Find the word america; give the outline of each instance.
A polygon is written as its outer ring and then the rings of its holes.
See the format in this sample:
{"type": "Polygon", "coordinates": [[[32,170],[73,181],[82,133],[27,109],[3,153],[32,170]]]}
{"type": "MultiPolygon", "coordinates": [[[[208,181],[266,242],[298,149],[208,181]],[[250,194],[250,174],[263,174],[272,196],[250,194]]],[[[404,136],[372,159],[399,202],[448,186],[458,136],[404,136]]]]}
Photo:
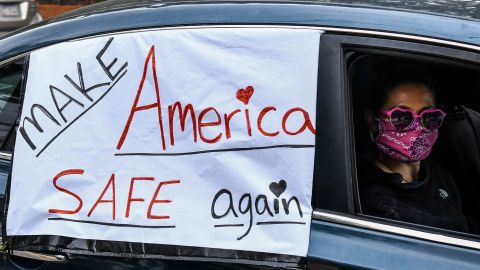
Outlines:
{"type": "MultiPolygon", "coordinates": [[[[184,106],[178,101],[173,104],[168,106],[168,122],[169,142],[172,147],[175,143],[174,122],[175,114],[177,111],[181,130],[185,132],[187,116],[191,116],[190,117],[194,143],[198,142],[198,136],[203,143],[214,144],[218,142],[223,138],[227,140],[232,137],[230,126],[231,122],[238,118],[236,121],[245,121],[246,127],[246,132],[251,138],[252,134],[252,121],[249,110],[247,106],[255,91],[253,86],[249,86],[244,89],[239,89],[236,93],[236,98],[245,105],[245,109],[236,109],[228,113],[224,113],[222,117],[218,110],[213,107],[208,107],[201,110],[197,118],[194,107],[191,103],[184,106]],[[203,130],[204,128],[223,125],[225,133],[221,132],[212,137],[205,137],[203,130]],[[213,115],[216,121],[205,121],[207,114],[213,115]]],[[[155,47],[152,45],[145,60],[143,74],[129,116],[117,145],[117,150],[120,150],[126,139],[135,116],[138,112],[153,109],[158,112],[158,123],[160,130],[160,135],[163,151],[167,148],[161,99],[161,94],[156,73],[155,47]],[[152,103],[144,105],[138,105],[142,93],[149,65],[151,65],[151,67],[156,95],[156,100],[152,103]]],[[[308,131],[315,135],[316,131],[308,113],[305,109],[299,107],[295,107],[287,110],[282,117],[281,130],[286,134],[293,136],[308,131]],[[300,114],[304,120],[301,126],[292,130],[288,128],[288,120],[294,114],[300,114]]],[[[264,129],[262,124],[267,115],[275,112],[277,108],[273,106],[269,106],[264,108],[260,111],[253,127],[256,127],[259,133],[267,137],[274,137],[280,134],[280,130],[272,130],[268,131],[264,129]]]]}

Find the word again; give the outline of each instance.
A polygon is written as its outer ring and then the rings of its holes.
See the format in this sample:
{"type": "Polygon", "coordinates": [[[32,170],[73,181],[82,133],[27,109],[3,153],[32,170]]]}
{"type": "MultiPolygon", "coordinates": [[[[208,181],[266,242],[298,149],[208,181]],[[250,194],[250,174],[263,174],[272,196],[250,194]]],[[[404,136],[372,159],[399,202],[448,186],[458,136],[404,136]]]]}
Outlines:
{"type": "MultiPolygon", "coordinates": [[[[259,216],[266,216],[274,219],[267,221],[257,222],[256,225],[267,225],[290,224],[305,225],[306,223],[302,221],[287,221],[275,219],[276,215],[289,215],[292,213],[298,213],[297,217],[302,218],[303,214],[298,198],[294,196],[288,198],[279,198],[287,188],[287,183],[284,179],[277,182],[272,182],[269,186],[271,193],[275,196],[273,199],[264,194],[260,194],[253,198],[250,193],[246,193],[241,196],[237,203],[234,203],[233,193],[227,189],[222,189],[216,193],[213,199],[211,207],[211,216],[216,220],[221,220],[225,218],[232,217],[239,218],[239,214],[248,215],[248,229],[240,236],[236,240],[240,240],[248,235],[253,225],[255,219],[254,215],[259,216]],[[222,206],[227,205],[226,209],[222,206]],[[293,212],[291,209],[293,206],[293,212]],[[217,209],[222,208],[222,210],[217,209]]],[[[233,224],[219,224],[213,226],[218,227],[243,227],[244,223],[237,223],[233,224]]]]}
{"type": "Polygon", "coordinates": [[[68,74],[63,75],[65,79],[71,86],[70,90],[61,89],[53,84],[49,85],[49,92],[51,99],[51,104],[34,104],[29,108],[30,115],[25,115],[21,120],[19,128],[19,132],[30,148],[34,150],[38,149],[36,139],[45,132],[37,117],[36,113],[43,113],[43,121],[48,120],[55,125],[61,128],[39,151],[36,156],[38,157],[61,133],[98,103],[127,72],[128,61],[119,67],[115,63],[119,60],[115,57],[110,63],[106,64],[103,59],[114,38],[112,36],[98,53],[96,57],[97,62],[107,77],[107,81],[88,86],[85,86],[84,71],[80,62],[77,62],[77,66],[78,80],[76,81],[68,74]],[[75,117],[71,119],[67,119],[65,112],[73,106],[81,107],[81,112],[75,117]],[[96,89],[106,89],[100,97],[95,100],[89,93],[96,89]],[[75,98],[75,93],[79,93],[82,98],[75,98]],[[54,107],[53,113],[49,108],[54,107]],[[32,133],[32,127],[35,132],[32,133]],[[117,68],[117,71],[112,71],[117,68]]]}

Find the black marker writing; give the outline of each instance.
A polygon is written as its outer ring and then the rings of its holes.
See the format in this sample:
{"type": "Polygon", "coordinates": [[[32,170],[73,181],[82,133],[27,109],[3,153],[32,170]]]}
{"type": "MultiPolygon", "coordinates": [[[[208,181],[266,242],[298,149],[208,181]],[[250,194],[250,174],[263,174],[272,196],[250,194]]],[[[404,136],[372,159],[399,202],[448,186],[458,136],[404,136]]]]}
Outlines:
{"type": "MultiPolygon", "coordinates": [[[[36,150],[37,146],[32,135],[34,134],[43,133],[48,126],[42,127],[34,112],[40,111],[45,116],[58,126],[63,126],[56,118],[61,118],[66,125],[43,146],[36,156],[39,156],[65,129],[69,127],[80,117],[99,102],[124,75],[127,71],[128,62],[125,62],[115,75],[112,75],[111,70],[119,59],[115,58],[107,67],[101,59],[106,53],[114,38],[110,38],[97,55],[96,59],[104,71],[107,76],[111,81],[107,82],[96,83],[89,87],[85,86],[84,74],[81,63],[77,62],[78,82],[75,82],[67,73],[63,77],[73,86],[73,90],[81,93],[86,100],[80,100],[71,94],[71,89],[61,89],[54,85],[49,85],[50,94],[54,108],[55,116],[51,110],[46,109],[50,106],[39,104],[33,104],[30,109],[30,116],[24,116],[19,127],[19,132],[32,150],[36,150]],[[73,119],[68,119],[63,112],[72,106],[79,106],[83,111],[73,119]],[[88,94],[91,90],[109,86],[99,98],[95,100],[88,94]],[[38,133],[31,133],[27,128],[29,122],[35,129],[38,133]],[[65,100],[61,105],[59,100],[65,100]]],[[[46,124],[44,119],[42,125],[46,124]]]]}
{"type": "Polygon", "coordinates": [[[102,59],[103,56],[108,48],[112,42],[114,38],[112,38],[114,37],[110,38],[106,44],[102,49],[97,55],[96,58],[98,62],[103,69],[104,71],[111,80],[114,81],[127,66],[129,62],[124,63],[122,67],[114,74],[116,75],[112,75],[111,70],[112,68],[118,60],[116,57],[107,67],[105,64],[102,59]]]}
{"type": "Polygon", "coordinates": [[[77,62],[77,67],[79,80],[79,84],[75,83],[66,73],[64,76],[72,85],[77,90],[85,97],[90,101],[92,102],[94,100],[87,94],[92,90],[101,87],[110,85],[110,83],[109,82],[96,84],[90,87],[86,88],[84,82],[83,73],[81,63],[77,62]]]}
{"type": "Polygon", "coordinates": [[[52,121],[59,126],[61,125],[47,109],[41,105],[37,104],[33,104],[31,108],[30,109],[30,117],[26,116],[23,119],[22,124],[19,128],[19,130],[22,136],[31,148],[34,150],[37,148],[30,138],[25,129],[25,121],[29,122],[31,124],[36,128],[38,132],[42,133],[44,132],[43,128],[39,124],[35,115],[35,109],[38,109],[46,116],[52,121]]]}
{"type": "MultiPolygon", "coordinates": [[[[290,215],[292,205],[296,205],[296,209],[299,217],[302,218],[303,214],[298,198],[294,196],[290,197],[288,200],[284,198],[280,199],[281,194],[286,190],[287,185],[285,179],[278,182],[272,182],[269,187],[271,192],[278,198],[272,199],[275,215],[272,211],[268,198],[265,194],[259,194],[255,199],[253,204],[251,193],[246,193],[241,196],[237,204],[234,203],[232,192],[227,189],[222,189],[216,193],[212,201],[211,210],[212,217],[216,220],[220,220],[232,214],[235,218],[239,217],[236,210],[236,208],[241,215],[248,215],[248,227],[246,231],[236,239],[240,240],[249,234],[254,222],[254,213],[258,216],[268,216],[271,218],[275,218],[277,214],[281,214],[279,202],[280,201],[282,202],[282,207],[284,215],[290,215]],[[218,205],[227,205],[226,210],[218,211],[218,205]]],[[[302,221],[283,221],[275,220],[271,221],[257,222],[256,225],[266,225],[289,224],[305,225],[306,223],[302,221]]],[[[246,225],[242,223],[236,223],[232,224],[221,224],[213,225],[217,228],[232,227],[243,227],[246,225]]]]}

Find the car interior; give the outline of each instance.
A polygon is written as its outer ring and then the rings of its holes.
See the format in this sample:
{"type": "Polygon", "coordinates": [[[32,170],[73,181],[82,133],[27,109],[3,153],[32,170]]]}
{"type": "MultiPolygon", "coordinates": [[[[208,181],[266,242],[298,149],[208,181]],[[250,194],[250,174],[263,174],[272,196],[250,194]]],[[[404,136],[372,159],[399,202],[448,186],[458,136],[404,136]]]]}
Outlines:
{"type": "MultiPolygon", "coordinates": [[[[435,87],[436,105],[447,113],[443,123],[439,130],[439,136],[429,157],[446,169],[453,177],[461,198],[463,211],[468,221],[470,233],[478,235],[480,231],[480,206],[478,193],[480,189],[480,93],[480,67],[473,63],[460,62],[455,60],[401,52],[389,52],[378,50],[365,50],[353,48],[347,51],[347,64],[350,83],[349,85],[352,104],[353,135],[355,142],[355,151],[357,158],[371,149],[375,147],[370,137],[364,116],[368,100],[371,96],[369,92],[373,81],[380,73],[380,69],[386,65],[392,64],[416,67],[426,72],[435,87]]],[[[361,201],[357,208],[357,213],[361,214],[361,201]]]]}

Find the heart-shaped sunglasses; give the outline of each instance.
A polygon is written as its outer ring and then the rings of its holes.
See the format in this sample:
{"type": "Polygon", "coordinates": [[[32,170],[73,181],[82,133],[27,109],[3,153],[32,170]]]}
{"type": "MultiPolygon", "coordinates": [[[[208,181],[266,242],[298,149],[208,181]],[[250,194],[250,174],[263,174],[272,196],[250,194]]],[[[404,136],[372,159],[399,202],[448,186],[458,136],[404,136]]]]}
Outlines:
{"type": "Polygon", "coordinates": [[[389,110],[378,110],[379,113],[387,116],[387,120],[395,127],[396,131],[403,131],[411,126],[416,118],[419,118],[422,126],[427,130],[432,131],[439,128],[443,122],[443,120],[446,115],[446,113],[439,109],[427,109],[422,111],[418,114],[409,109],[396,107],[389,110]]]}

